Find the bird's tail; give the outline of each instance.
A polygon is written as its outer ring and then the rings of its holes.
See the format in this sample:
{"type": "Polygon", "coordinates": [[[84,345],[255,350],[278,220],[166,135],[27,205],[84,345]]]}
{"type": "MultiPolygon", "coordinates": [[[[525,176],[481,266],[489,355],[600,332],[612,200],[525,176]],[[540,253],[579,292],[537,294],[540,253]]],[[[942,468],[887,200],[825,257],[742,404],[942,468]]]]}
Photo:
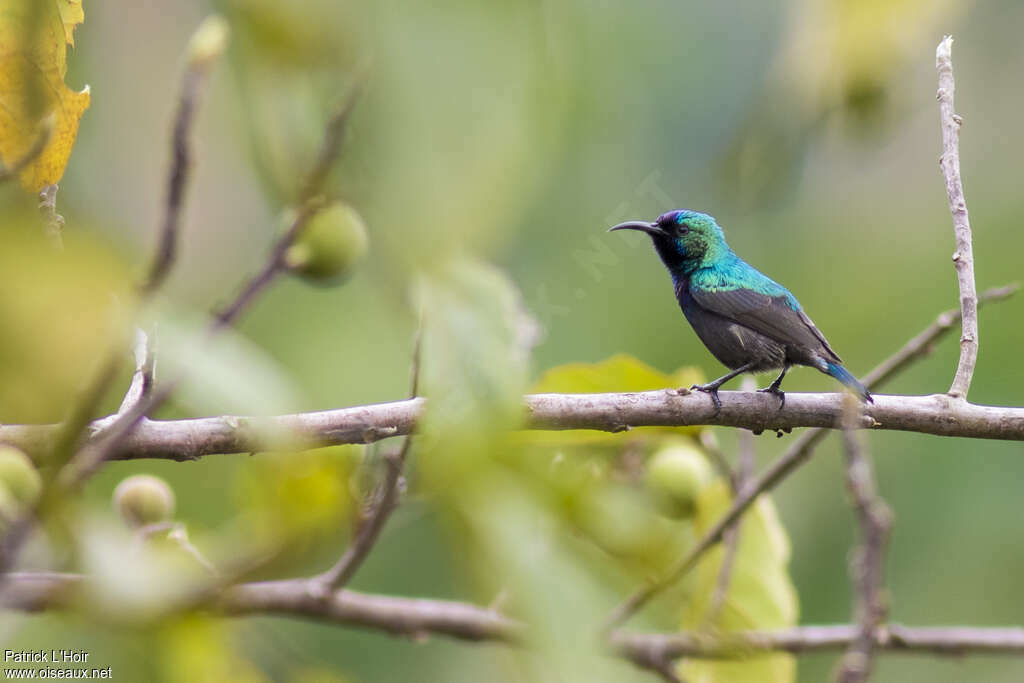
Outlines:
{"type": "Polygon", "coordinates": [[[868,389],[847,370],[843,366],[836,363],[826,362],[826,368],[825,372],[845,385],[859,397],[863,401],[869,403],[873,403],[872,397],[868,389]]]}

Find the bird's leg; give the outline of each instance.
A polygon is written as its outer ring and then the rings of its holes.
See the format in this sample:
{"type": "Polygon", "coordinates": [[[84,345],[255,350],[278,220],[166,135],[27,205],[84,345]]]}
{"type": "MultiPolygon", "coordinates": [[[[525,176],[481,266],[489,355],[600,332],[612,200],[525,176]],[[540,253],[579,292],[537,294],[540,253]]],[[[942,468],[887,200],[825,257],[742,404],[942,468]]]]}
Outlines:
{"type": "Polygon", "coordinates": [[[726,382],[737,376],[754,368],[757,364],[753,362],[744,365],[711,382],[704,384],[694,384],[691,389],[709,393],[712,399],[716,415],[721,409],[721,402],[718,396],[718,389],[726,382]]]}
{"type": "Polygon", "coordinates": [[[776,379],[766,388],[758,390],[759,392],[768,393],[778,396],[780,401],[779,411],[785,406],[785,392],[782,391],[780,387],[783,379],[791,366],[786,364],[776,379]]]}

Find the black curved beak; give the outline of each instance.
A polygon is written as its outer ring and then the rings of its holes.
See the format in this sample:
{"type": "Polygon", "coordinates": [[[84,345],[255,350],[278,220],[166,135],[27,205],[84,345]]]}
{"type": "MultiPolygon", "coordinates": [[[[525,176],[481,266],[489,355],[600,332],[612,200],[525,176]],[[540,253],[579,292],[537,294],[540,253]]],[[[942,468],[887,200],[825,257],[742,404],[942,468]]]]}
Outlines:
{"type": "Polygon", "coordinates": [[[655,223],[651,223],[639,221],[629,221],[613,226],[608,232],[620,230],[636,230],[644,232],[654,237],[665,237],[669,235],[660,227],[655,223]]]}

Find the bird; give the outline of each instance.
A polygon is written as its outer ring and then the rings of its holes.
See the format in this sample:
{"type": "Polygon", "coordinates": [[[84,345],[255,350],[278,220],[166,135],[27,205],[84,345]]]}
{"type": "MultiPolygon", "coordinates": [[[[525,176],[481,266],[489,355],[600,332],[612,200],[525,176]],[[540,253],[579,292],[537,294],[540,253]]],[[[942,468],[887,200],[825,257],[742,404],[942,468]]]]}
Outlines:
{"type": "Polygon", "coordinates": [[[781,411],[785,404],[785,394],[781,388],[782,380],[793,365],[810,366],[838,380],[864,402],[873,402],[870,391],[843,366],[842,361],[790,291],[743,260],[729,247],[723,230],[712,216],[697,211],[678,209],[661,214],[654,222],[628,221],[611,227],[608,231],[631,230],[647,233],[672,279],[676,298],[685,317],[699,338],[715,358],[731,371],[711,382],[690,387],[710,395],[716,413],[722,408],[717,389],[741,373],[781,371],[766,388],[758,390],[779,397],[781,411]]]}

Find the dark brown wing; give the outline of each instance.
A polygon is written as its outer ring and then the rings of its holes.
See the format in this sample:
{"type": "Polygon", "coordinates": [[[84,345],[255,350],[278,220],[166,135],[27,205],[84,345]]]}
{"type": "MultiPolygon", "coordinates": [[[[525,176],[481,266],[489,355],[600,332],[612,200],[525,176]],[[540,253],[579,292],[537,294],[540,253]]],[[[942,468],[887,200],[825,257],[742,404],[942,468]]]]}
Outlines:
{"type": "Polygon", "coordinates": [[[746,288],[708,290],[692,286],[690,293],[696,303],[703,308],[727,318],[781,343],[819,352],[837,362],[841,360],[812,321],[800,308],[794,297],[780,285],[776,285],[781,292],[776,295],[765,294],[746,288]]]}

